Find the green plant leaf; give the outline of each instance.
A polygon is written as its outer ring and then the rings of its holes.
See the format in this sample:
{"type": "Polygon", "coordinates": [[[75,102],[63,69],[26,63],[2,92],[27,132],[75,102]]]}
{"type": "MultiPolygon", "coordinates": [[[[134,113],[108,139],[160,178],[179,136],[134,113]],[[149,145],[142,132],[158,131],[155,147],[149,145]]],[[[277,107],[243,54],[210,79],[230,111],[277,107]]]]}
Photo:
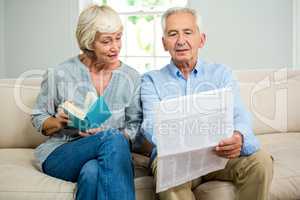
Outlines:
{"type": "Polygon", "coordinates": [[[127,4],[131,6],[134,6],[136,4],[137,0],[127,0],[127,4]]]}
{"type": "Polygon", "coordinates": [[[152,21],[154,18],[154,16],[152,15],[146,15],[148,16],[144,16],[144,19],[148,22],[152,21]]]}
{"type": "Polygon", "coordinates": [[[102,0],[102,5],[107,5],[107,0],[102,0]]]}
{"type": "Polygon", "coordinates": [[[129,16],[128,19],[129,21],[136,25],[138,21],[141,17],[137,16],[129,16]]]}

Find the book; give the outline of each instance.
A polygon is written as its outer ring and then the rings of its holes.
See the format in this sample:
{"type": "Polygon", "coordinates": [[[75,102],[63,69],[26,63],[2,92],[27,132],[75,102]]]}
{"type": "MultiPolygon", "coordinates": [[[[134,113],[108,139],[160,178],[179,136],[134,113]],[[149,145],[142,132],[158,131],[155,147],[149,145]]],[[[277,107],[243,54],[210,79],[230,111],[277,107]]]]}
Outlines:
{"type": "Polygon", "coordinates": [[[71,101],[66,101],[60,106],[69,117],[69,121],[68,126],[71,127],[79,129],[81,131],[85,131],[92,128],[97,128],[101,126],[111,115],[111,113],[103,97],[104,96],[101,96],[97,97],[94,93],[90,92],[88,92],[84,103],[84,108],[81,108],[77,106],[71,101]]]}

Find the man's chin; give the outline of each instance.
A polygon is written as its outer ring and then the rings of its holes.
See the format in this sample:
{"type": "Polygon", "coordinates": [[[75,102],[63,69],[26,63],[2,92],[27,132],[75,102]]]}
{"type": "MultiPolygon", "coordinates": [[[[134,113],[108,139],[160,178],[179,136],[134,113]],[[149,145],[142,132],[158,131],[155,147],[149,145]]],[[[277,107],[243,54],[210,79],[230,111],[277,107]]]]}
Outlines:
{"type": "Polygon", "coordinates": [[[173,59],[174,62],[180,64],[188,63],[192,60],[191,59],[185,58],[181,58],[179,59],[178,57],[177,59],[173,59]]]}

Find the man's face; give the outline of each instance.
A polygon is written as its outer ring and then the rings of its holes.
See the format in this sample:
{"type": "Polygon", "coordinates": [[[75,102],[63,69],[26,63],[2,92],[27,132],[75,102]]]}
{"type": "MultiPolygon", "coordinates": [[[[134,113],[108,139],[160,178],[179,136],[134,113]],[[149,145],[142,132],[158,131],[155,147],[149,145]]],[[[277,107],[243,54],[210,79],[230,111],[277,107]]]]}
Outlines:
{"type": "Polygon", "coordinates": [[[186,63],[193,64],[191,63],[196,63],[198,54],[198,49],[203,47],[205,42],[205,35],[200,33],[197,27],[196,19],[193,15],[189,13],[179,12],[180,13],[175,13],[169,16],[166,20],[166,24],[164,36],[162,39],[165,50],[169,52],[175,64],[186,63]]]}

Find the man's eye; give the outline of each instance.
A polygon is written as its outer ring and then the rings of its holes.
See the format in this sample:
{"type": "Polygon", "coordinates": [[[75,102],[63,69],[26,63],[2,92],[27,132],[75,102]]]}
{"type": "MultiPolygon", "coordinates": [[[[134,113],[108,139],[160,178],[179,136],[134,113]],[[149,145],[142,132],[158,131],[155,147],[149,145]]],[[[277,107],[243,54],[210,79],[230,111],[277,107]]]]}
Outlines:
{"type": "Polygon", "coordinates": [[[169,33],[168,35],[169,37],[173,37],[176,36],[176,33],[169,33]]]}
{"type": "Polygon", "coordinates": [[[100,43],[107,44],[109,43],[109,41],[105,41],[107,40],[103,41],[100,43]]]}
{"type": "Polygon", "coordinates": [[[185,34],[187,35],[191,35],[193,33],[190,31],[186,31],[185,34]]]}

